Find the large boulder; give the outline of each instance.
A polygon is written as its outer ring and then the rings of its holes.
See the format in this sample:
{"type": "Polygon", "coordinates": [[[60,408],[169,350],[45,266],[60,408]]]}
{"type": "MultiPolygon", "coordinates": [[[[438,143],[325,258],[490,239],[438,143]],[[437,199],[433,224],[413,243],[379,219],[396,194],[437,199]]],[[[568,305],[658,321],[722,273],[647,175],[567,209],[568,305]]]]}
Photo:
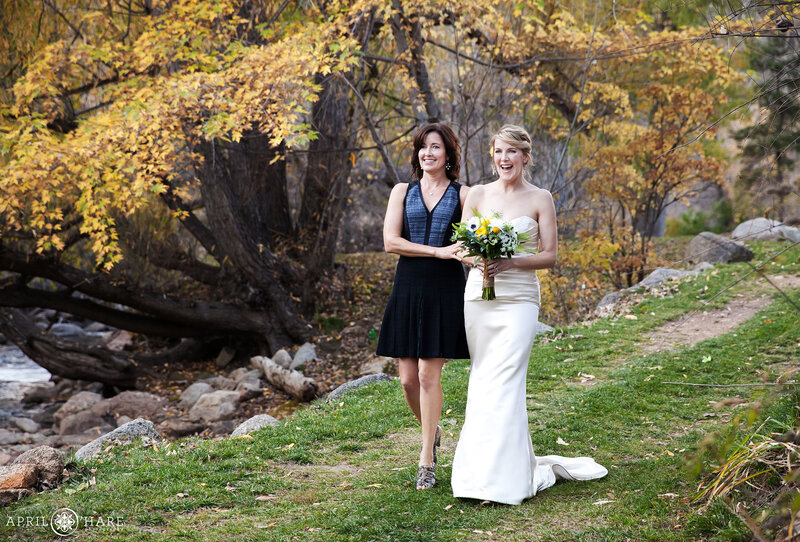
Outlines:
{"type": "Polygon", "coordinates": [[[238,392],[240,397],[240,401],[245,401],[262,395],[263,391],[261,379],[249,377],[239,381],[234,391],[238,392]]]}
{"type": "Polygon", "coordinates": [[[363,376],[357,379],[343,384],[329,393],[327,400],[329,402],[336,400],[340,398],[347,393],[354,390],[376,382],[382,382],[391,380],[391,377],[383,373],[378,374],[372,374],[363,376]]]}
{"type": "Polygon", "coordinates": [[[209,384],[205,382],[195,382],[184,390],[181,394],[180,399],[177,404],[178,407],[182,409],[190,409],[202,395],[213,392],[214,388],[209,384]]]}
{"type": "Polygon", "coordinates": [[[0,428],[0,446],[4,446],[13,445],[18,443],[22,440],[24,440],[24,434],[18,432],[10,431],[4,428],[0,428]]]}
{"type": "Polygon", "coordinates": [[[285,369],[288,369],[291,365],[293,361],[292,357],[287,351],[283,349],[279,349],[271,358],[273,362],[285,369]]]}
{"type": "Polygon", "coordinates": [[[12,465],[0,467],[0,490],[22,489],[26,489],[34,487],[38,480],[38,468],[33,464],[12,464],[12,465]]]}
{"type": "Polygon", "coordinates": [[[297,370],[298,368],[306,366],[307,363],[317,360],[317,356],[316,351],[313,345],[309,343],[304,343],[296,352],[293,359],[288,368],[291,370],[297,370]]]}
{"type": "Polygon", "coordinates": [[[265,414],[261,414],[250,418],[236,427],[230,436],[233,438],[245,435],[265,427],[276,426],[280,425],[281,422],[272,416],[265,414]]]}
{"type": "Polygon", "coordinates": [[[23,383],[25,384],[22,390],[23,394],[22,401],[26,403],[40,403],[51,400],[56,394],[56,387],[54,382],[50,381],[44,381],[40,382],[33,382],[23,383]]]}
{"type": "Polygon", "coordinates": [[[23,417],[14,417],[11,421],[21,430],[27,433],[34,433],[40,430],[40,425],[32,419],[23,417]]]}
{"type": "Polygon", "coordinates": [[[794,242],[800,242],[800,229],[784,225],[781,222],[765,218],[756,218],[744,222],[738,225],[731,234],[731,238],[735,240],[750,241],[764,241],[781,240],[785,239],[794,242]]]}
{"type": "Polygon", "coordinates": [[[659,285],[666,280],[682,277],[687,272],[669,268],[660,267],[657,268],[641,281],[634,286],[637,288],[652,288],[659,285]]]}
{"type": "Polygon", "coordinates": [[[125,391],[115,396],[101,401],[92,406],[91,410],[95,415],[103,417],[111,417],[115,419],[125,416],[133,419],[138,418],[147,418],[151,419],[161,412],[166,404],[165,400],[158,396],[146,392],[136,391],[125,391]]]}
{"type": "Polygon", "coordinates": [[[721,236],[708,232],[702,232],[695,237],[688,245],[685,252],[685,257],[688,261],[697,263],[698,262],[727,263],[745,261],[751,260],[754,256],[753,252],[748,248],[741,244],[721,236]]]}
{"type": "Polygon", "coordinates": [[[68,416],[61,421],[58,432],[60,435],[75,434],[82,433],[94,427],[108,427],[109,425],[103,418],[88,410],[68,416]]]}
{"type": "Polygon", "coordinates": [[[236,381],[230,378],[223,376],[215,376],[200,381],[210,385],[216,390],[231,390],[235,389],[236,385],[236,381]]]}
{"type": "Polygon", "coordinates": [[[39,477],[39,482],[52,488],[57,486],[61,479],[64,467],[63,454],[57,450],[48,446],[40,446],[24,452],[13,461],[13,465],[24,464],[34,465],[38,469],[39,477]]]}
{"type": "Polygon", "coordinates": [[[701,262],[692,269],[687,271],[668,268],[657,268],[640,282],[631,287],[606,294],[600,301],[595,309],[595,314],[602,317],[610,315],[614,310],[616,304],[627,298],[633,293],[643,288],[650,289],[659,286],[665,281],[692,275],[696,275],[713,267],[713,265],[707,262],[701,262]]]}
{"type": "Polygon", "coordinates": [[[97,456],[102,450],[104,445],[108,443],[112,443],[126,444],[143,438],[160,442],[161,438],[157,431],[155,426],[151,421],[138,418],[121,426],[114,430],[97,438],[80,448],[74,455],[77,460],[84,461],[97,456]]]}
{"type": "Polygon", "coordinates": [[[160,424],[159,426],[166,435],[173,438],[177,438],[198,433],[199,433],[205,429],[205,425],[200,423],[190,422],[180,418],[169,418],[160,424]]]}
{"type": "Polygon", "coordinates": [[[239,393],[235,391],[220,390],[208,394],[202,395],[191,409],[188,414],[190,421],[198,422],[201,421],[208,423],[232,418],[237,411],[240,398],[239,393]]]}
{"type": "Polygon", "coordinates": [[[60,425],[61,421],[68,416],[76,414],[80,412],[88,410],[103,399],[101,394],[87,391],[82,391],[69,398],[53,416],[55,425],[60,425]]]}

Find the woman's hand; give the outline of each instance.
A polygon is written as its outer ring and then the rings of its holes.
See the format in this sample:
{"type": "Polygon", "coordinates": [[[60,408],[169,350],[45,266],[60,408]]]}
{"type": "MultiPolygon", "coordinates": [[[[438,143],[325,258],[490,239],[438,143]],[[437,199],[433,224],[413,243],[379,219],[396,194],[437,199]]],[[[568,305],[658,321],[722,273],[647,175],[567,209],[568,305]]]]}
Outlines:
{"type": "Polygon", "coordinates": [[[485,261],[482,259],[478,258],[474,267],[479,269],[482,274],[485,266],[488,270],[488,277],[494,277],[503,272],[514,267],[513,261],[509,258],[504,258],[485,261]]]}
{"type": "Polygon", "coordinates": [[[456,243],[448,246],[442,247],[437,247],[434,252],[434,257],[441,259],[456,259],[460,261],[463,259],[459,256],[460,249],[460,245],[456,243]]]}

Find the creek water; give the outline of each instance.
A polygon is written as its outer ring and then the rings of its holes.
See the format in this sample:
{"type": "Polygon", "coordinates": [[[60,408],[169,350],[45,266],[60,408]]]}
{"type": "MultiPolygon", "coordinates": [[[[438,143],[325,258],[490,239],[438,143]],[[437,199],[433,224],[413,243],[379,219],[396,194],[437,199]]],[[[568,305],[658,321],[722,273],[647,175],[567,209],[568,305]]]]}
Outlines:
{"type": "Polygon", "coordinates": [[[29,358],[18,348],[12,345],[2,345],[0,348],[0,382],[32,382],[49,380],[51,374],[45,369],[38,365],[29,358]]]}

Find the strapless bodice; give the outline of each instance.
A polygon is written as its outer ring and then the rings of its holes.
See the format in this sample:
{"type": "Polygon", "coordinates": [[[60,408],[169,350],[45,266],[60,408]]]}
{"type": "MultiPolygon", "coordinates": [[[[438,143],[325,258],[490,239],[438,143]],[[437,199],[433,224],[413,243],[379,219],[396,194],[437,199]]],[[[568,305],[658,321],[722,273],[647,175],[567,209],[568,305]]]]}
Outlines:
{"type": "Polygon", "coordinates": [[[538,222],[534,219],[526,215],[522,215],[508,221],[514,226],[516,232],[530,235],[530,239],[521,245],[521,246],[529,251],[517,251],[511,258],[529,256],[532,251],[536,251],[538,249],[539,241],[539,235],[538,222]]]}

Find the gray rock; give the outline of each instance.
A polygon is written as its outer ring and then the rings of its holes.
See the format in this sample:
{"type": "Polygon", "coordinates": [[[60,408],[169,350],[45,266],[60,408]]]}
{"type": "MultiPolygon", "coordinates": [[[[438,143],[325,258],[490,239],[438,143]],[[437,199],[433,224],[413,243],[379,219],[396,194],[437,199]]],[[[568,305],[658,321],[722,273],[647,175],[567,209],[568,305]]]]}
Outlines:
{"type": "Polygon", "coordinates": [[[48,401],[56,395],[56,387],[54,382],[50,381],[45,381],[41,382],[29,382],[23,389],[23,396],[22,401],[26,403],[39,403],[48,401]]]}
{"type": "Polygon", "coordinates": [[[625,290],[619,290],[605,295],[600,301],[595,309],[597,313],[614,305],[627,295],[628,292],[625,290]]]}
{"type": "Polygon", "coordinates": [[[213,392],[214,388],[209,384],[205,382],[196,382],[189,386],[182,392],[177,406],[182,409],[190,409],[202,395],[213,392]]]}
{"type": "Polygon", "coordinates": [[[535,325],[534,335],[545,334],[543,333],[548,333],[554,330],[554,328],[542,322],[537,321],[535,325]]]}
{"type": "Polygon", "coordinates": [[[51,487],[57,486],[60,481],[64,467],[63,454],[57,450],[48,446],[40,446],[23,453],[14,460],[13,464],[32,464],[36,466],[39,472],[39,481],[51,487]]]}
{"type": "Polygon", "coordinates": [[[55,412],[54,417],[54,423],[59,426],[61,421],[68,416],[84,411],[88,410],[97,403],[102,400],[102,396],[97,393],[86,391],[82,391],[74,395],[55,412]]]}
{"type": "Polygon", "coordinates": [[[261,414],[253,417],[240,424],[231,434],[231,438],[246,435],[264,427],[277,426],[282,422],[271,416],[266,414],[261,414]]]}
{"type": "Polygon", "coordinates": [[[166,401],[160,397],[146,392],[136,391],[125,391],[115,396],[101,401],[92,406],[91,411],[98,416],[115,419],[121,416],[127,416],[131,418],[145,418],[154,419],[161,413],[166,405],[166,401]]]}
{"type": "Polygon", "coordinates": [[[40,424],[42,426],[48,427],[53,426],[54,422],[54,415],[57,410],[61,407],[61,404],[56,403],[56,404],[47,405],[40,411],[33,415],[33,420],[40,424]]]}
{"type": "Polygon", "coordinates": [[[752,260],[754,254],[750,249],[741,244],[710,232],[702,232],[695,237],[688,245],[685,252],[685,258],[691,262],[700,262],[704,261],[716,263],[727,263],[752,260]]]}
{"type": "Polygon", "coordinates": [[[119,427],[131,421],[134,421],[129,417],[124,415],[119,417],[115,420],[116,424],[116,427],[119,427]]]}
{"type": "Polygon", "coordinates": [[[377,382],[389,381],[392,378],[387,375],[382,373],[363,376],[355,380],[343,384],[329,393],[327,400],[329,402],[340,398],[347,393],[355,389],[377,382]]]}
{"type": "Polygon", "coordinates": [[[392,360],[392,358],[374,355],[371,359],[361,366],[360,371],[360,375],[379,374],[384,373],[386,367],[392,360]]]}
{"type": "Polygon", "coordinates": [[[159,426],[165,434],[173,438],[177,438],[202,432],[205,427],[203,424],[190,422],[179,418],[171,418],[163,422],[160,426],[159,426]]]}
{"type": "Polygon", "coordinates": [[[634,286],[637,288],[651,288],[656,286],[669,279],[678,278],[684,276],[685,272],[679,270],[668,268],[661,267],[657,268],[641,281],[634,286]]]}
{"type": "Polygon", "coordinates": [[[299,367],[304,367],[308,362],[317,361],[317,356],[316,351],[313,345],[309,343],[304,343],[297,351],[291,363],[288,368],[291,370],[295,370],[299,367]]]}
{"type": "Polygon", "coordinates": [[[98,322],[93,322],[88,325],[84,327],[84,330],[88,332],[113,332],[114,330],[108,326],[102,323],[98,322]]]}
{"type": "Polygon", "coordinates": [[[236,385],[236,381],[232,379],[222,376],[216,376],[200,381],[206,383],[212,386],[216,390],[231,390],[235,389],[236,385]]]}
{"type": "Polygon", "coordinates": [[[133,337],[131,333],[125,330],[119,330],[109,335],[105,347],[113,351],[122,351],[133,343],[133,337]]]}
{"type": "Polygon", "coordinates": [[[223,436],[230,435],[235,428],[237,424],[234,420],[227,419],[225,420],[220,420],[209,424],[208,428],[211,433],[216,436],[223,436]]]}
{"type": "Polygon", "coordinates": [[[10,463],[12,460],[12,456],[4,452],[0,452],[0,466],[6,465],[10,463]]]}
{"type": "Polygon", "coordinates": [[[235,354],[235,350],[225,345],[221,350],[216,358],[215,363],[218,368],[223,368],[227,367],[234,358],[235,354]]]}
{"type": "Polygon", "coordinates": [[[800,229],[791,227],[783,224],[781,222],[765,218],[757,218],[743,222],[738,225],[731,234],[732,239],[744,241],[769,241],[785,239],[794,242],[800,239],[800,229]]]}
{"type": "Polygon", "coordinates": [[[287,351],[283,349],[279,349],[271,358],[273,362],[282,367],[288,369],[292,363],[292,357],[287,351]]]}
{"type": "Polygon", "coordinates": [[[231,372],[228,377],[238,383],[239,382],[245,379],[252,378],[258,378],[261,376],[261,372],[255,369],[249,369],[245,367],[241,367],[231,372]]]}
{"type": "Polygon", "coordinates": [[[262,395],[262,384],[259,378],[247,378],[240,381],[237,385],[234,391],[238,392],[240,396],[240,401],[248,400],[262,395]]]}
{"type": "Polygon", "coordinates": [[[159,441],[162,439],[156,429],[154,424],[150,421],[138,418],[96,439],[79,449],[75,454],[76,460],[84,461],[96,456],[101,452],[104,445],[111,442],[129,443],[142,438],[159,441]]]}
{"type": "Polygon", "coordinates": [[[714,268],[714,264],[704,261],[699,263],[690,271],[686,272],[686,275],[696,275],[700,273],[714,268]]]}
{"type": "Polygon", "coordinates": [[[21,430],[27,433],[34,433],[39,431],[40,427],[38,423],[31,419],[22,417],[16,417],[12,419],[13,423],[21,430]]]}
{"type": "Polygon", "coordinates": [[[56,448],[68,448],[70,449],[82,446],[96,439],[98,435],[94,435],[87,433],[80,433],[82,434],[70,435],[54,435],[44,438],[40,444],[56,448]]]}
{"type": "Polygon", "coordinates": [[[4,446],[16,444],[20,442],[24,439],[24,435],[20,433],[10,431],[4,428],[0,428],[0,446],[4,446]]]}
{"type": "Polygon", "coordinates": [[[209,423],[233,417],[238,407],[239,401],[239,393],[234,391],[221,390],[202,395],[190,410],[188,414],[190,421],[198,422],[201,421],[209,423]]]}
{"type": "Polygon", "coordinates": [[[65,417],[61,422],[59,426],[59,434],[62,435],[82,433],[94,427],[103,426],[108,425],[103,418],[97,415],[90,410],[88,410],[65,417]]]}

